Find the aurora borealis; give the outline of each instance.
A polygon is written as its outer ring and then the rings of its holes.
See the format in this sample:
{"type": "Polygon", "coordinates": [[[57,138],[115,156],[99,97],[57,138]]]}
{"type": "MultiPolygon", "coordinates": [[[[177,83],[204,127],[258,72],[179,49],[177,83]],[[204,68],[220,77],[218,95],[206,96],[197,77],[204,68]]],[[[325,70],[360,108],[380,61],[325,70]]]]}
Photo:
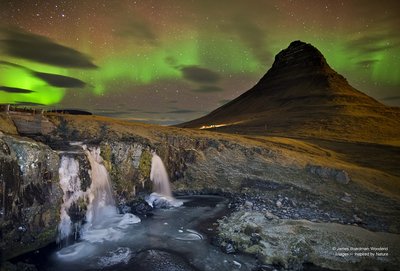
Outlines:
{"type": "Polygon", "coordinates": [[[0,103],[32,103],[43,104],[53,108],[73,108],[87,110],[99,114],[127,119],[169,124],[185,121],[204,115],[227,101],[236,97],[253,86],[272,65],[274,55],[288,46],[291,41],[299,39],[312,44],[320,50],[334,69],[345,76],[354,87],[387,104],[400,106],[400,5],[398,1],[313,1],[222,1],[195,0],[191,1],[151,1],[105,0],[57,1],[1,0],[0,8],[0,103]]]}

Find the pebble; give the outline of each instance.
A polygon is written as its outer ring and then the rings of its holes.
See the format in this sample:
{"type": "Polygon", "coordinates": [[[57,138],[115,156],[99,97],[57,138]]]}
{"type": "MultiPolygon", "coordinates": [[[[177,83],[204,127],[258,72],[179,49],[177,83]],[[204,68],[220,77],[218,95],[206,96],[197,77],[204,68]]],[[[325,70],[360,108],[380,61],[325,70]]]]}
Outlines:
{"type": "Polygon", "coordinates": [[[279,199],[276,203],[276,205],[279,209],[280,208],[282,207],[282,203],[279,199]]]}
{"type": "Polygon", "coordinates": [[[345,196],[340,199],[345,202],[350,203],[352,202],[352,200],[350,196],[345,196]]]}
{"type": "Polygon", "coordinates": [[[278,217],[270,212],[268,211],[265,212],[265,217],[270,220],[277,219],[278,219],[278,217]]]}
{"type": "Polygon", "coordinates": [[[249,201],[245,201],[244,206],[245,208],[250,209],[252,208],[254,204],[253,203],[249,201]]]}
{"type": "Polygon", "coordinates": [[[235,251],[235,250],[234,246],[230,243],[228,243],[224,248],[224,252],[228,254],[234,253],[235,251]]]}
{"type": "Polygon", "coordinates": [[[242,265],[238,262],[234,260],[233,263],[234,265],[240,269],[242,265]]]}
{"type": "Polygon", "coordinates": [[[250,240],[253,244],[257,244],[261,241],[262,237],[257,233],[252,233],[250,239],[250,240]]]}
{"type": "Polygon", "coordinates": [[[27,229],[23,226],[19,226],[18,229],[20,231],[21,231],[25,232],[26,230],[27,229]]]}
{"type": "Polygon", "coordinates": [[[355,222],[357,223],[361,223],[362,221],[362,219],[355,214],[353,216],[355,222]]]}

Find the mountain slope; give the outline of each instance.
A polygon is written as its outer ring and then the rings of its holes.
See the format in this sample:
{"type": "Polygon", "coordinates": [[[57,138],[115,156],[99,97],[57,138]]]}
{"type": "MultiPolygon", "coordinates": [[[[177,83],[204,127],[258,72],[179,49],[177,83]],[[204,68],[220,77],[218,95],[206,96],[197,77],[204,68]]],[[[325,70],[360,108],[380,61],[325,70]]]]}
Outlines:
{"type": "Polygon", "coordinates": [[[327,63],[323,55],[313,46],[300,41],[293,41],[287,49],[283,50],[276,56],[272,67],[260,81],[251,89],[232,101],[201,118],[179,125],[181,127],[218,129],[218,131],[250,134],[278,134],[288,136],[307,136],[327,138],[341,138],[364,141],[395,142],[400,140],[399,126],[400,112],[398,108],[388,107],[350,86],[345,78],[333,70],[327,63]]]}

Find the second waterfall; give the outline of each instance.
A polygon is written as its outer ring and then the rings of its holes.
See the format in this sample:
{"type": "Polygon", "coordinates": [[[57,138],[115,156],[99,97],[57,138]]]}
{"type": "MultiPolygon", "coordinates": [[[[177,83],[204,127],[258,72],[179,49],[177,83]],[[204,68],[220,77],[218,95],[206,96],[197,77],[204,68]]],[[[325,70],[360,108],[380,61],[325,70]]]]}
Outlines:
{"type": "Polygon", "coordinates": [[[182,206],[183,202],[174,198],[171,191],[169,179],[165,166],[160,157],[154,152],[153,153],[152,162],[150,175],[150,179],[153,183],[153,192],[146,200],[149,205],[153,207],[160,208],[164,208],[177,207],[182,206]]]}

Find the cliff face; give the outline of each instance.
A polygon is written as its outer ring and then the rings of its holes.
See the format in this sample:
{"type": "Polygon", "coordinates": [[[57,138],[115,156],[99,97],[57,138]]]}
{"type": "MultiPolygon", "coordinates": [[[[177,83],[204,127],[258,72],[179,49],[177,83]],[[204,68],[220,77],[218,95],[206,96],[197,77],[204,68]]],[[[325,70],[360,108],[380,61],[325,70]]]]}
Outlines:
{"type": "Polygon", "coordinates": [[[59,159],[58,154],[45,145],[25,138],[6,136],[0,136],[0,178],[1,184],[0,189],[2,197],[0,203],[0,207],[2,211],[0,225],[0,233],[1,237],[0,246],[3,257],[7,258],[13,256],[29,251],[48,244],[54,241],[56,236],[56,231],[59,219],[59,211],[62,200],[62,192],[59,186],[58,170],[59,166],[59,159]]]}

